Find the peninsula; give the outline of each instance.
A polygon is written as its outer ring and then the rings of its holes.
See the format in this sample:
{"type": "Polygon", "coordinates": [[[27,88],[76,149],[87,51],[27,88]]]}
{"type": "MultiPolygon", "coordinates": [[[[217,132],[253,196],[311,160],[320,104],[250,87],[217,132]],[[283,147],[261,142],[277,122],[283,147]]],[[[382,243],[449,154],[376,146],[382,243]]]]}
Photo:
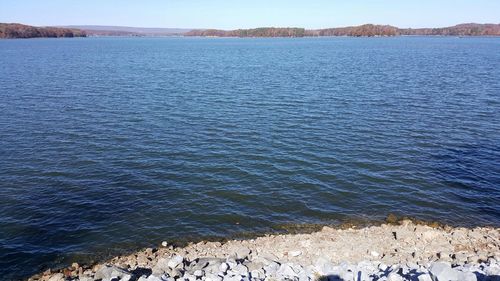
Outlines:
{"type": "Polygon", "coordinates": [[[64,28],[48,27],[37,27],[26,25],[14,23],[0,23],[0,38],[47,38],[70,37],[86,37],[85,31],[77,29],[64,28]]]}

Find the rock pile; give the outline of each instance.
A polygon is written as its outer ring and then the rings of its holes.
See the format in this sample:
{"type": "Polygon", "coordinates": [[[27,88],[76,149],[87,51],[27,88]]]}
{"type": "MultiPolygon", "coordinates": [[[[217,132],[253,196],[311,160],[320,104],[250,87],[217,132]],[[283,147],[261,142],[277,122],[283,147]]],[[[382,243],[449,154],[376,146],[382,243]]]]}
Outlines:
{"type": "Polygon", "coordinates": [[[400,225],[385,225],[360,229],[335,229],[326,227],[321,231],[309,234],[268,236],[250,240],[239,241],[235,240],[224,243],[216,242],[201,242],[182,248],[175,248],[164,243],[159,249],[147,249],[129,256],[117,257],[104,264],[86,268],[75,265],[60,272],[34,276],[32,280],[47,280],[52,281],[75,280],[88,281],[95,280],[110,281],[114,280],[133,281],[228,281],[287,280],[294,281],[331,280],[362,281],[366,280],[397,281],[403,280],[426,281],[438,281],[461,280],[465,281],[488,280],[500,280],[500,242],[499,229],[489,228],[466,229],[462,228],[436,228],[405,222],[400,225]]]}
{"type": "MultiPolygon", "coordinates": [[[[232,256],[225,259],[221,258],[200,258],[190,261],[185,259],[181,256],[176,255],[169,258],[160,258],[157,264],[152,268],[151,272],[137,274],[112,265],[103,265],[92,275],[81,275],[74,279],[88,281],[94,280],[111,281],[129,281],[133,280],[144,281],[196,281],[200,280],[211,281],[239,281],[282,280],[299,281],[322,280],[335,281],[333,280],[360,281],[370,280],[391,281],[413,280],[418,281],[446,281],[455,280],[459,281],[500,280],[500,263],[492,257],[486,262],[474,265],[466,264],[452,267],[449,262],[436,262],[425,265],[410,264],[386,265],[380,262],[363,261],[357,264],[343,263],[335,265],[324,259],[318,259],[313,265],[307,266],[279,261],[262,257],[251,259],[247,256],[239,258],[232,256]]],[[[49,281],[62,281],[65,277],[61,274],[53,276],[49,281]]]]}

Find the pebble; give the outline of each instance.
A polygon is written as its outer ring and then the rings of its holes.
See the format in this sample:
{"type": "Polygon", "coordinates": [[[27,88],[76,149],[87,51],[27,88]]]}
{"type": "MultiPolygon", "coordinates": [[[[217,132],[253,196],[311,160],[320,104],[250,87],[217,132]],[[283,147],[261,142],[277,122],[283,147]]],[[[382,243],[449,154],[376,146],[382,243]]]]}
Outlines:
{"type": "Polygon", "coordinates": [[[375,251],[371,251],[371,256],[376,257],[378,257],[380,254],[379,253],[375,251]]]}

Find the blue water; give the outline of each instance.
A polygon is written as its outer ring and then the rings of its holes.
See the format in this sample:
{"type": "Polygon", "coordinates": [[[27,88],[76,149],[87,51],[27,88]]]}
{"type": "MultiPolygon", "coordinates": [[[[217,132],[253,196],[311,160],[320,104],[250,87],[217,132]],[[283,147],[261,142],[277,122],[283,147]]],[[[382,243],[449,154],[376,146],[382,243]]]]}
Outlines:
{"type": "Polygon", "coordinates": [[[334,224],[349,221],[375,222],[392,213],[457,225],[500,225],[500,38],[462,38],[401,37],[395,38],[214,39],[192,38],[105,38],[0,40],[0,280],[25,277],[47,267],[66,265],[73,261],[87,261],[168,241],[213,236],[221,237],[270,231],[286,224],[334,224]]]}

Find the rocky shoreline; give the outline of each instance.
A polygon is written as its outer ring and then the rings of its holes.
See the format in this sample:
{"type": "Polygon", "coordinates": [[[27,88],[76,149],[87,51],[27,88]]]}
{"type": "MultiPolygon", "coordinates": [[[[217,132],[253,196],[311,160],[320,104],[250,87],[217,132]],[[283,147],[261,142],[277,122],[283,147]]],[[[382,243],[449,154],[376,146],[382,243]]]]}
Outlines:
{"type": "Polygon", "coordinates": [[[390,281],[409,280],[427,281],[460,280],[470,281],[479,280],[500,280],[500,228],[485,227],[469,228],[435,227],[404,220],[394,224],[385,224],[358,229],[354,227],[343,229],[338,229],[324,226],[322,230],[308,234],[269,235],[253,239],[243,240],[232,240],[225,242],[206,242],[192,243],[184,247],[175,247],[166,242],[156,249],[149,248],[127,256],[116,257],[104,263],[91,266],[81,266],[75,263],[70,267],[53,272],[49,270],[43,273],[33,276],[29,280],[59,281],[68,280],[89,281],[93,280],[184,281],[204,280],[208,281],[279,280],[307,281],[312,280],[386,280],[390,281]]]}

